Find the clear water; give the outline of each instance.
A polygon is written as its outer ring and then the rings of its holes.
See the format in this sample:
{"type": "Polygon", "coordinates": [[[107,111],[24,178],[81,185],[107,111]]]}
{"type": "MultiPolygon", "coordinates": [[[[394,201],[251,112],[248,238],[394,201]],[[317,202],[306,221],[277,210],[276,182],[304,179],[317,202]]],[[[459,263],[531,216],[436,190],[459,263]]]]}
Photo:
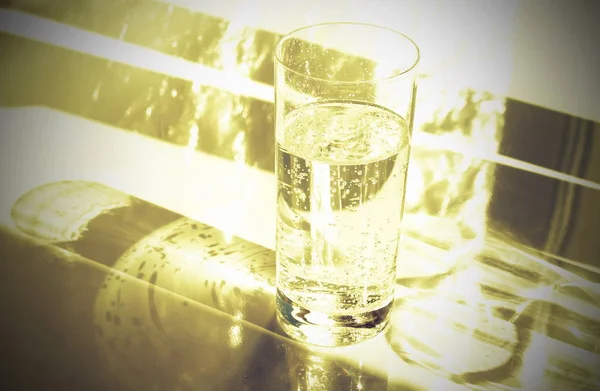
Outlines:
{"type": "Polygon", "coordinates": [[[295,305],[308,310],[337,315],[349,315],[374,311],[389,304],[393,295],[396,261],[409,152],[409,130],[403,118],[379,106],[349,101],[330,101],[326,103],[305,106],[288,114],[283,122],[284,130],[278,138],[277,165],[278,188],[277,207],[277,288],[295,305]]]}

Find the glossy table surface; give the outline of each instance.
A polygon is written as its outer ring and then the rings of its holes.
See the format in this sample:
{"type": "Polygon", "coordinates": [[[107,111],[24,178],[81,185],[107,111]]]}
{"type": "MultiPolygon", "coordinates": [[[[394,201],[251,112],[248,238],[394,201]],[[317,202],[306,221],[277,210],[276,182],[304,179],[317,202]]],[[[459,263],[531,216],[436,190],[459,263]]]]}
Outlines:
{"type": "Polygon", "coordinates": [[[455,390],[591,390],[600,388],[600,271],[598,231],[600,227],[600,124],[469,87],[448,87],[433,75],[421,74],[398,274],[397,298],[391,326],[377,338],[354,346],[327,349],[300,345],[282,335],[274,319],[274,218],[272,49],[278,35],[160,2],[110,2],[14,1],[0,11],[0,232],[4,370],[1,382],[16,390],[55,388],[82,390],[455,390]]]}

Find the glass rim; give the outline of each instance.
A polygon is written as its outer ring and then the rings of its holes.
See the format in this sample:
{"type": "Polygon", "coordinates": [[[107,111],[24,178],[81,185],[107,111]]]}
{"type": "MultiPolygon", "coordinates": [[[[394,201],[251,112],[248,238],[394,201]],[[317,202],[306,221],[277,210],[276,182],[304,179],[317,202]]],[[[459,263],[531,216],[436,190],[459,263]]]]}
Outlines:
{"type": "Polygon", "coordinates": [[[288,71],[297,75],[320,81],[336,84],[375,84],[380,82],[397,78],[415,70],[420,60],[420,49],[414,40],[405,34],[393,29],[386,27],[369,23],[356,22],[333,21],[335,22],[327,22],[308,25],[295,29],[286,33],[279,38],[274,47],[274,61],[288,71]],[[371,80],[361,81],[334,81],[309,75],[296,71],[285,64],[280,57],[280,49],[284,41],[305,30],[312,29],[318,27],[334,26],[335,25],[358,26],[368,27],[393,33],[405,39],[414,47],[416,54],[415,59],[410,66],[392,75],[371,80]]]}

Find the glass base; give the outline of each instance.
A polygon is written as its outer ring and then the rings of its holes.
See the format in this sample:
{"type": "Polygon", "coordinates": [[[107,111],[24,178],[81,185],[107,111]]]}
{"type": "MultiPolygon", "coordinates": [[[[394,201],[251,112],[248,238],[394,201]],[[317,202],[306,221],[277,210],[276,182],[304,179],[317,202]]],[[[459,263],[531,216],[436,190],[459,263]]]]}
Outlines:
{"type": "Polygon", "coordinates": [[[383,331],[389,323],[393,303],[393,299],[383,307],[365,312],[354,314],[334,315],[310,310],[294,302],[278,290],[276,297],[277,317],[279,325],[286,334],[296,340],[314,345],[331,347],[351,345],[374,337],[383,331]]]}

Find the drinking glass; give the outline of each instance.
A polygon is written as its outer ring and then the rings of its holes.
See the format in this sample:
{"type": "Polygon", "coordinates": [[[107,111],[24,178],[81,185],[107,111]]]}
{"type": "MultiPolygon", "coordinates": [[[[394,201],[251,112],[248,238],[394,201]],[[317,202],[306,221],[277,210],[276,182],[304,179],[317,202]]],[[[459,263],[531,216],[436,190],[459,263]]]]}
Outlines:
{"type": "Polygon", "coordinates": [[[416,89],[416,67],[419,60],[419,48],[409,37],[387,28],[357,23],[328,23],[301,28],[283,36],[275,47],[275,110],[277,197],[277,235],[276,239],[277,283],[276,301],[278,320],[284,332],[295,339],[316,345],[337,346],[351,344],[373,337],[382,331],[388,323],[393,302],[399,241],[409,157],[416,89]]]}

